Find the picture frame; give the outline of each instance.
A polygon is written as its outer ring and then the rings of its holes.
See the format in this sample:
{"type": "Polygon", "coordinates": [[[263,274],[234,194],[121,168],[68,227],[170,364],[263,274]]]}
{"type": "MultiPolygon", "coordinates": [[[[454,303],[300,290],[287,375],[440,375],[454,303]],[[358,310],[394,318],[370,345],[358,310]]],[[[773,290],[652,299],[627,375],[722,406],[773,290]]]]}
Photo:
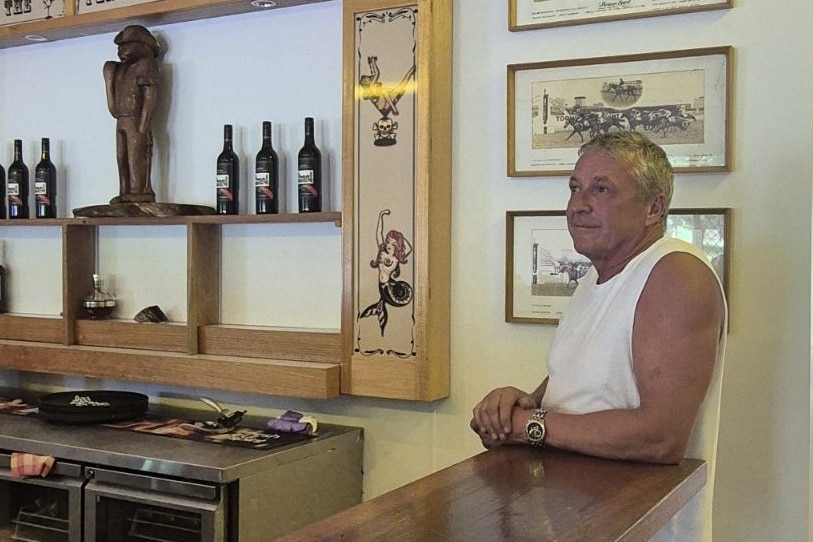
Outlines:
{"type": "Polygon", "coordinates": [[[596,134],[617,130],[632,130],[642,132],[664,148],[676,173],[726,172],[731,170],[732,46],[706,48],[517,64],[507,66],[507,173],[509,177],[554,176],[570,175],[577,159],[579,146],[596,134]]]}
{"type": "Polygon", "coordinates": [[[521,31],[638,18],[670,15],[713,10],[729,9],[733,7],[733,0],[637,0],[633,2],[623,2],[599,0],[509,0],[509,31],[521,31]]]}
{"type": "Polygon", "coordinates": [[[581,277],[591,265],[588,259],[576,252],[569,234],[564,211],[548,210],[506,211],[506,267],[505,322],[557,325],[581,277]]]}
{"type": "Polygon", "coordinates": [[[679,238],[700,248],[705,254],[721,281],[726,299],[730,301],[729,287],[730,277],[731,219],[731,208],[676,208],[670,210],[667,218],[666,235],[670,237],[679,238]]]}
{"type": "MultiPolygon", "coordinates": [[[[506,211],[505,322],[519,323],[557,325],[579,281],[592,266],[589,260],[575,251],[568,230],[564,211],[552,210],[506,211]]],[[[729,299],[728,287],[730,270],[731,208],[677,208],[670,210],[667,220],[666,235],[684,240],[702,249],[720,278],[726,298],[729,299]]]]}

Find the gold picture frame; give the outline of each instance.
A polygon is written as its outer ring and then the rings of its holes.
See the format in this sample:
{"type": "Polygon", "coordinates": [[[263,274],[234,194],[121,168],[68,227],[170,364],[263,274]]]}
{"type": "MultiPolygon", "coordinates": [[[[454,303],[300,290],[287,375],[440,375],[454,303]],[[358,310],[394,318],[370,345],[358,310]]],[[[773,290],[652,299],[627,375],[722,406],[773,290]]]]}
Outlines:
{"type": "Polygon", "coordinates": [[[722,172],[731,170],[732,64],[733,47],[728,46],[707,48],[518,64],[509,65],[507,69],[508,108],[507,121],[507,175],[513,177],[569,175],[576,161],[580,145],[596,134],[616,130],[633,130],[643,132],[664,148],[676,172],[681,173],[722,172]]]}
{"type": "Polygon", "coordinates": [[[624,2],[600,0],[581,0],[577,2],[570,0],[509,0],[509,30],[514,31],[531,30],[627,19],[671,15],[703,11],[728,9],[733,7],[733,0],[637,0],[633,2],[624,2]]]}
{"type": "MultiPolygon", "coordinates": [[[[578,283],[592,266],[589,260],[575,251],[566,226],[565,211],[549,210],[506,211],[505,322],[557,325],[578,283]]],[[[704,252],[721,281],[726,298],[730,300],[729,291],[731,228],[731,208],[677,208],[669,211],[665,236],[681,239],[698,247],[704,252]]]]}

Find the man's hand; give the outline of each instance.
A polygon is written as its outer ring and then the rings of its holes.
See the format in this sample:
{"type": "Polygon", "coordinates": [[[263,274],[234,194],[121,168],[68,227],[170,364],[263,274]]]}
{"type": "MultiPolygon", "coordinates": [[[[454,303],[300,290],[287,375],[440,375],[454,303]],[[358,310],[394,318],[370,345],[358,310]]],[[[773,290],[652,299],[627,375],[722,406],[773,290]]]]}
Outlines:
{"type": "Polygon", "coordinates": [[[490,448],[503,443],[512,432],[512,414],[515,407],[526,409],[532,409],[538,406],[533,395],[513,387],[502,387],[489,392],[473,409],[473,415],[470,426],[479,436],[485,447],[490,448]]]}

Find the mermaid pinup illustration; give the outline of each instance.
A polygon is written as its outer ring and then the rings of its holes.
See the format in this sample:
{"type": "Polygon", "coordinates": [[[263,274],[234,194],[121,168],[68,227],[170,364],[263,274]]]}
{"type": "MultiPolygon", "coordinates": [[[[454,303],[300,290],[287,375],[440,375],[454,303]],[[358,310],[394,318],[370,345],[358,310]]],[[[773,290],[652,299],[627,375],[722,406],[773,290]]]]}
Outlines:
{"type": "Polygon", "coordinates": [[[381,335],[383,338],[388,320],[388,305],[392,307],[404,307],[412,301],[413,293],[412,287],[408,282],[395,280],[400,276],[400,265],[409,263],[407,259],[412,251],[412,247],[401,231],[389,230],[384,236],[384,216],[390,215],[391,211],[383,208],[379,213],[376,231],[376,239],[378,250],[376,258],[370,261],[370,267],[378,270],[378,278],[379,300],[366,308],[359,313],[359,319],[377,315],[381,335]]]}

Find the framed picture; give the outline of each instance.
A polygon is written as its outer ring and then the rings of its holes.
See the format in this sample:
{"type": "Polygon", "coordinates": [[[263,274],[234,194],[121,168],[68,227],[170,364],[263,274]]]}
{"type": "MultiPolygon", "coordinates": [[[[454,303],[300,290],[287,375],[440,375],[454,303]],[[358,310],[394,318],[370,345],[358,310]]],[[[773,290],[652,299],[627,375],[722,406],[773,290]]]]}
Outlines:
{"type": "Polygon", "coordinates": [[[508,145],[507,164],[508,175],[513,177],[570,175],[577,159],[579,146],[595,135],[617,130],[640,131],[664,148],[676,173],[730,171],[731,151],[730,131],[731,103],[731,46],[710,48],[509,65],[507,72],[508,105],[507,132],[508,145]]]}
{"type": "Polygon", "coordinates": [[[694,245],[703,251],[722,283],[727,300],[730,300],[729,291],[730,260],[730,222],[731,208],[706,208],[684,209],[677,208],[670,210],[667,219],[666,236],[677,238],[694,245]]]}
{"type": "Polygon", "coordinates": [[[588,0],[509,0],[509,30],[517,31],[617,20],[732,8],[732,0],[644,0],[624,1],[588,0]]]}
{"type": "MultiPolygon", "coordinates": [[[[506,263],[505,322],[557,325],[579,282],[593,265],[588,259],[575,251],[567,227],[564,211],[506,211],[506,263]]],[[[702,250],[720,278],[727,298],[728,290],[730,231],[730,208],[709,208],[705,209],[671,209],[667,218],[666,236],[677,238],[694,245],[702,250]]]]}
{"type": "Polygon", "coordinates": [[[575,251],[566,225],[565,211],[507,211],[506,216],[506,267],[505,322],[549,324],[557,324],[580,280],[591,266],[590,260],[575,251]]]}

